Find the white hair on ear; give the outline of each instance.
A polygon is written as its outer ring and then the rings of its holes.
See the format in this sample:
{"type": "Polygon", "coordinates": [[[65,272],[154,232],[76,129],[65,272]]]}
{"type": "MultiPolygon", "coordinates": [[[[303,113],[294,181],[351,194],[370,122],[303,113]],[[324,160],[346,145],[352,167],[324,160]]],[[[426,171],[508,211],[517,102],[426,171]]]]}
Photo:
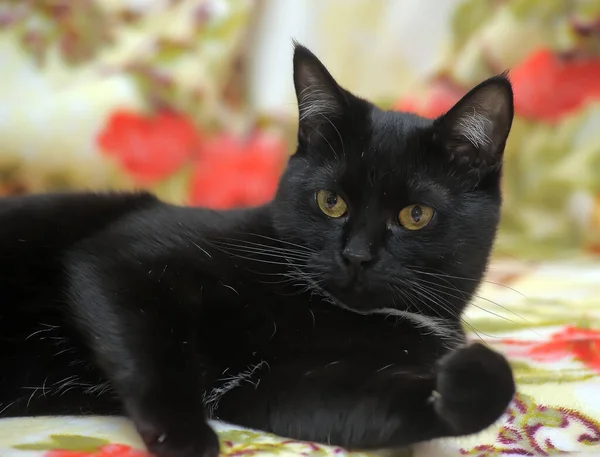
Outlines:
{"type": "Polygon", "coordinates": [[[458,133],[466,138],[475,148],[479,149],[483,147],[491,146],[493,142],[488,133],[492,130],[493,126],[492,121],[487,116],[476,111],[475,107],[472,107],[472,112],[466,112],[458,119],[456,128],[458,133]]]}
{"type": "Polygon", "coordinates": [[[323,116],[327,118],[332,114],[334,114],[339,111],[338,103],[334,96],[328,91],[326,86],[318,85],[309,85],[302,90],[298,96],[299,102],[300,122],[316,118],[318,116],[323,116]]]}

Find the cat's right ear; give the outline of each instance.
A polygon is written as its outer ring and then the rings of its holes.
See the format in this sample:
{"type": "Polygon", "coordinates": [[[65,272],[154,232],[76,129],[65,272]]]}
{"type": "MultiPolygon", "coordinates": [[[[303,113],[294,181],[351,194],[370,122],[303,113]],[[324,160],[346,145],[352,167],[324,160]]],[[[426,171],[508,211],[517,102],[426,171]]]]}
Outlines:
{"type": "Polygon", "coordinates": [[[303,46],[294,41],[294,56],[293,60],[294,72],[294,83],[299,109],[299,140],[307,142],[313,133],[317,130],[323,137],[327,129],[334,126],[342,117],[347,107],[347,102],[343,90],[316,56],[303,46]]]}
{"type": "Polygon", "coordinates": [[[435,121],[437,135],[451,163],[458,169],[468,174],[473,174],[479,176],[487,171],[500,169],[505,146],[511,127],[514,115],[513,94],[511,83],[505,73],[488,79],[471,90],[447,113],[435,121]]]}

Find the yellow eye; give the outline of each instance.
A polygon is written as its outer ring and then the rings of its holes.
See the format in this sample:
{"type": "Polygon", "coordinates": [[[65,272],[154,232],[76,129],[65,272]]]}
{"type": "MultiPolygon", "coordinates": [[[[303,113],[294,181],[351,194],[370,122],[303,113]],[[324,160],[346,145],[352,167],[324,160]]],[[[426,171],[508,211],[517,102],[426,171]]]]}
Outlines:
{"type": "Polygon", "coordinates": [[[346,214],[347,210],[347,205],[343,199],[340,196],[333,192],[325,190],[321,190],[316,194],[317,202],[319,207],[324,213],[330,217],[334,218],[338,218],[346,214]]]}
{"type": "Polygon", "coordinates": [[[435,213],[433,208],[425,205],[414,204],[406,207],[401,210],[399,216],[399,221],[401,225],[409,230],[419,230],[429,224],[435,213]]]}

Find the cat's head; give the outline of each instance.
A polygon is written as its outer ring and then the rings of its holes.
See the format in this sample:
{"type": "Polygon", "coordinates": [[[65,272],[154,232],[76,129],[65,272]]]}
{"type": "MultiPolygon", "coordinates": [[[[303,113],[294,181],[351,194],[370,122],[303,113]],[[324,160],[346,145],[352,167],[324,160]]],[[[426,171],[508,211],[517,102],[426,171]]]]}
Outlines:
{"type": "Polygon", "coordinates": [[[365,313],[387,308],[444,317],[456,316],[470,299],[485,271],[499,221],[501,201],[500,188],[503,152],[513,119],[513,96],[510,82],[504,75],[488,79],[470,91],[446,114],[433,120],[402,112],[385,111],[341,88],[319,60],[304,47],[297,45],[294,56],[294,81],[299,107],[298,147],[283,176],[273,205],[275,228],[291,248],[288,260],[299,267],[298,276],[303,276],[308,285],[341,306],[365,313]]]}

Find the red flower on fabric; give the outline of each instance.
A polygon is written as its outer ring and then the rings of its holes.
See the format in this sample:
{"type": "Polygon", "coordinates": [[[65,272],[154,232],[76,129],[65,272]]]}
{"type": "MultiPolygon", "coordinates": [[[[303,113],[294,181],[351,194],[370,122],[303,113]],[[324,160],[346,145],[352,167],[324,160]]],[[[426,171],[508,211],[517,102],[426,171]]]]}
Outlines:
{"type": "MultiPolygon", "coordinates": [[[[590,100],[600,100],[600,58],[564,58],[549,49],[541,48],[533,53],[522,62],[510,71],[510,78],[513,85],[515,97],[515,110],[518,115],[527,118],[552,122],[558,121],[564,116],[579,109],[590,100]]],[[[409,95],[405,97],[396,104],[395,109],[412,112],[428,118],[435,118],[443,114],[453,106],[464,94],[460,89],[453,86],[451,82],[443,79],[435,82],[426,92],[424,97],[409,95]]]]}
{"type": "Polygon", "coordinates": [[[192,179],[191,194],[191,204],[219,209],[261,205],[270,201],[275,195],[280,175],[286,161],[286,149],[284,141],[280,137],[267,133],[256,133],[246,140],[237,138],[228,134],[222,134],[208,139],[204,142],[201,153],[202,160],[197,163],[192,179]]]}
{"type": "Polygon", "coordinates": [[[163,112],[149,116],[127,111],[117,111],[110,118],[107,125],[98,137],[98,143],[106,154],[115,157],[133,178],[140,184],[145,185],[164,179],[181,168],[184,163],[197,153],[200,145],[201,136],[190,120],[179,114],[171,112],[163,112]]]}
{"type": "Polygon", "coordinates": [[[419,97],[412,95],[408,95],[402,99],[395,105],[394,110],[411,112],[427,118],[436,118],[450,110],[460,99],[465,94],[462,90],[455,87],[447,81],[441,80],[435,82],[427,91],[424,97],[419,97]]]}
{"type": "Polygon", "coordinates": [[[509,356],[522,356],[530,358],[537,361],[553,361],[558,359],[573,358],[582,362],[589,368],[600,372],[600,331],[596,330],[573,327],[570,326],[552,335],[547,342],[522,341],[507,339],[502,342],[509,347],[507,351],[509,356]]]}
{"type": "Polygon", "coordinates": [[[56,450],[52,450],[44,454],[44,457],[153,457],[148,452],[133,448],[130,446],[122,444],[110,444],[102,446],[97,451],[56,450]]]}
{"type": "Polygon", "coordinates": [[[572,59],[566,59],[543,47],[532,53],[528,58],[510,72],[510,77],[513,84],[515,95],[515,109],[518,114],[525,117],[553,122],[583,106],[587,101],[593,99],[600,100],[600,58],[572,59]]]}

